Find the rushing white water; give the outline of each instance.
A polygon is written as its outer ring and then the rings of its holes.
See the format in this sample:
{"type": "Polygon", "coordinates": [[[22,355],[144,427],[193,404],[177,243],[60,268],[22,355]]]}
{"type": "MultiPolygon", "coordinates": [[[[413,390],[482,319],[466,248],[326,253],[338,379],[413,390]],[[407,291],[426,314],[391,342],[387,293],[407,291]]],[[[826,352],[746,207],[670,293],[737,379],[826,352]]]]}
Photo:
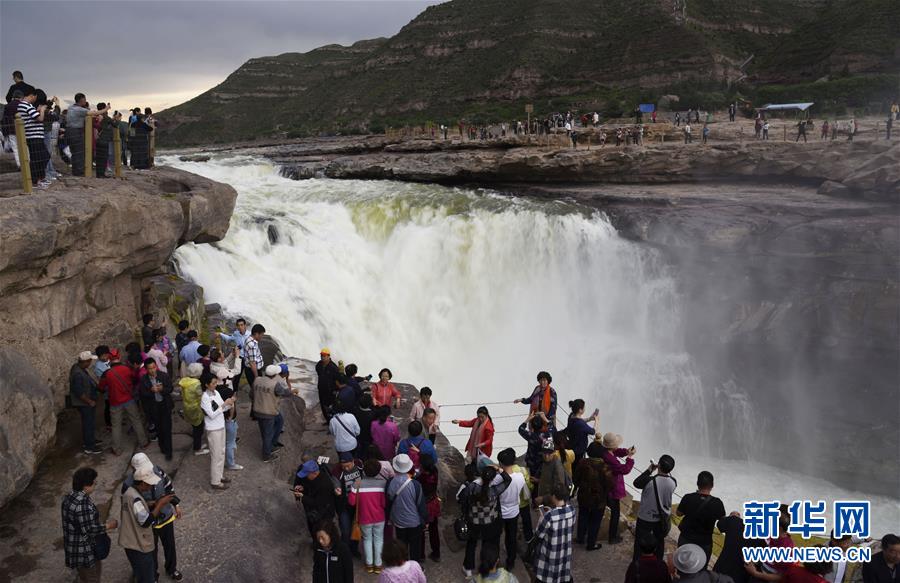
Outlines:
{"type": "MultiPolygon", "coordinates": [[[[522,440],[513,432],[527,409],[510,401],[529,394],[538,370],[550,370],[559,394],[561,420],[569,399],[580,397],[601,411],[599,430],[621,432],[638,447],[641,466],[664,451],[675,454],[684,490],[689,491],[699,468],[750,475],[750,465],[708,460],[707,414],[712,407],[682,345],[678,295],[666,267],[651,250],[621,239],[602,214],[571,203],[505,197],[494,193],[429,185],[369,181],[291,180],[280,177],[270,163],[247,157],[217,157],[207,163],[166,162],[232,185],[240,193],[228,237],[217,245],[183,246],[176,255],[182,272],[205,288],[207,300],[265,325],[287,354],[314,359],[322,345],[330,347],[335,357],[358,364],[363,374],[388,366],[397,380],[431,386],[442,406],[443,429],[458,445],[465,440],[449,419],[473,417],[477,404],[488,403],[498,429],[494,450],[511,445],[521,450],[522,440]]],[[[832,486],[823,493],[821,483],[765,466],[753,466],[754,497],[787,499],[787,494],[827,498],[851,495],[832,486]]],[[[748,495],[746,480],[718,480],[717,493],[735,508],[748,495]]],[[[895,500],[878,502],[899,520],[900,513],[895,500]]]]}

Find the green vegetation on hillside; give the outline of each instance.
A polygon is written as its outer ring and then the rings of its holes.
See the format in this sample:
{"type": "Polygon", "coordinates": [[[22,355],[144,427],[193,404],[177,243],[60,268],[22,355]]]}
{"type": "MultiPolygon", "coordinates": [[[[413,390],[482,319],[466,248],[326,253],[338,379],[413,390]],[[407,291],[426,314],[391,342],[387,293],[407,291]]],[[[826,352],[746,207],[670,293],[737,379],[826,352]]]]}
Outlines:
{"type": "Polygon", "coordinates": [[[719,107],[739,95],[755,100],[822,95],[830,107],[862,107],[891,97],[891,75],[897,72],[897,57],[887,48],[897,31],[895,0],[748,0],[739,4],[705,0],[687,0],[686,21],[674,18],[672,1],[588,0],[456,0],[429,7],[393,37],[359,42],[349,47],[330,45],[308,52],[251,59],[218,86],[192,100],[160,114],[163,145],[237,141],[270,136],[295,137],[318,134],[367,132],[428,122],[455,124],[458,119],[477,121],[524,119],[524,104],[533,103],[538,114],[569,109],[584,111],[599,109],[609,116],[629,111],[639,101],[653,101],[665,94],[679,95],[683,106],[719,107]],[[846,78],[811,84],[820,74],[846,78]],[[744,70],[739,66],[753,54],[754,58],[744,70]],[[778,82],[765,94],[765,84],[778,82]]]}

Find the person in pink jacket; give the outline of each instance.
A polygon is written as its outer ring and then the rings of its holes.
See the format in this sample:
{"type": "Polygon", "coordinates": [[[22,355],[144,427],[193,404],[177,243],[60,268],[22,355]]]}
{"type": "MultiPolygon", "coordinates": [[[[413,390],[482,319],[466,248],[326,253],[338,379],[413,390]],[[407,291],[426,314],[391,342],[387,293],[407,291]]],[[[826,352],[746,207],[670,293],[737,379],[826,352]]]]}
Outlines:
{"type": "Polygon", "coordinates": [[[377,583],[428,583],[420,564],[414,560],[410,560],[407,545],[399,539],[393,539],[384,544],[383,556],[384,568],[377,583]]]}
{"type": "Polygon", "coordinates": [[[631,472],[634,465],[633,457],[636,451],[634,446],[627,449],[621,447],[623,440],[621,435],[613,433],[607,433],[602,436],[601,444],[604,448],[602,458],[614,477],[614,483],[608,494],[608,505],[610,509],[609,544],[621,543],[622,539],[618,534],[618,530],[620,515],[620,500],[625,497],[626,493],[624,482],[624,476],[631,472]],[[624,462],[619,458],[625,458],[624,462]]]}
{"type": "Polygon", "coordinates": [[[392,459],[396,453],[396,449],[400,439],[399,429],[395,422],[390,418],[390,408],[386,406],[378,408],[375,412],[375,418],[371,423],[371,432],[372,442],[379,450],[383,459],[388,460],[392,459]]]}
{"type": "Polygon", "coordinates": [[[381,474],[381,465],[376,459],[368,459],[365,463],[363,468],[364,478],[357,481],[349,495],[349,504],[357,508],[359,523],[362,535],[362,544],[364,551],[366,570],[369,574],[382,572],[382,555],[387,502],[385,490],[387,482],[381,474]]]}

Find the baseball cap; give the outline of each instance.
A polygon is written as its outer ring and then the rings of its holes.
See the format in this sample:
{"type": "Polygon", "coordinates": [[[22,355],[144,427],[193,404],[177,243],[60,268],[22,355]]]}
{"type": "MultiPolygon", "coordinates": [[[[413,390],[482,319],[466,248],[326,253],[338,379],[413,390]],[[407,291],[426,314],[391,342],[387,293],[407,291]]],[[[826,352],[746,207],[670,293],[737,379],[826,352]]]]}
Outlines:
{"type": "Polygon", "coordinates": [[[158,484],[161,480],[159,476],[154,473],[152,465],[145,464],[136,469],[134,475],[135,481],[140,481],[148,484],[152,486],[158,484]]]}
{"type": "Polygon", "coordinates": [[[82,351],[78,356],[78,360],[82,362],[96,360],[98,357],[89,351],[82,351]]]}
{"type": "Polygon", "coordinates": [[[320,470],[318,464],[315,460],[309,460],[302,465],[300,469],[297,473],[297,477],[302,479],[306,478],[310,474],[320,470]]]}

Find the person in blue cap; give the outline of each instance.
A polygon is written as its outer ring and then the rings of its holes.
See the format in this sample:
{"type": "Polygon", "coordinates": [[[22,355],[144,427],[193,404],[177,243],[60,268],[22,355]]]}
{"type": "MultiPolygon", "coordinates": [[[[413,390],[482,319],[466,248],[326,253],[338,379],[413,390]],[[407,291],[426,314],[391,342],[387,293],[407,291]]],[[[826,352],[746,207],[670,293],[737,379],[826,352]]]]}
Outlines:
{"type": "Polygon", "coordinates": [[[311,539],[315,539],[316,526],[323,521],[334,521],[336,500],[341,494],[341,488],[335,483],[327,472],[323,472],[315,459],[311,459],[304,462],[298,469],[295,475],[293,491],[295,497],[303,506],[311,539]]]}

